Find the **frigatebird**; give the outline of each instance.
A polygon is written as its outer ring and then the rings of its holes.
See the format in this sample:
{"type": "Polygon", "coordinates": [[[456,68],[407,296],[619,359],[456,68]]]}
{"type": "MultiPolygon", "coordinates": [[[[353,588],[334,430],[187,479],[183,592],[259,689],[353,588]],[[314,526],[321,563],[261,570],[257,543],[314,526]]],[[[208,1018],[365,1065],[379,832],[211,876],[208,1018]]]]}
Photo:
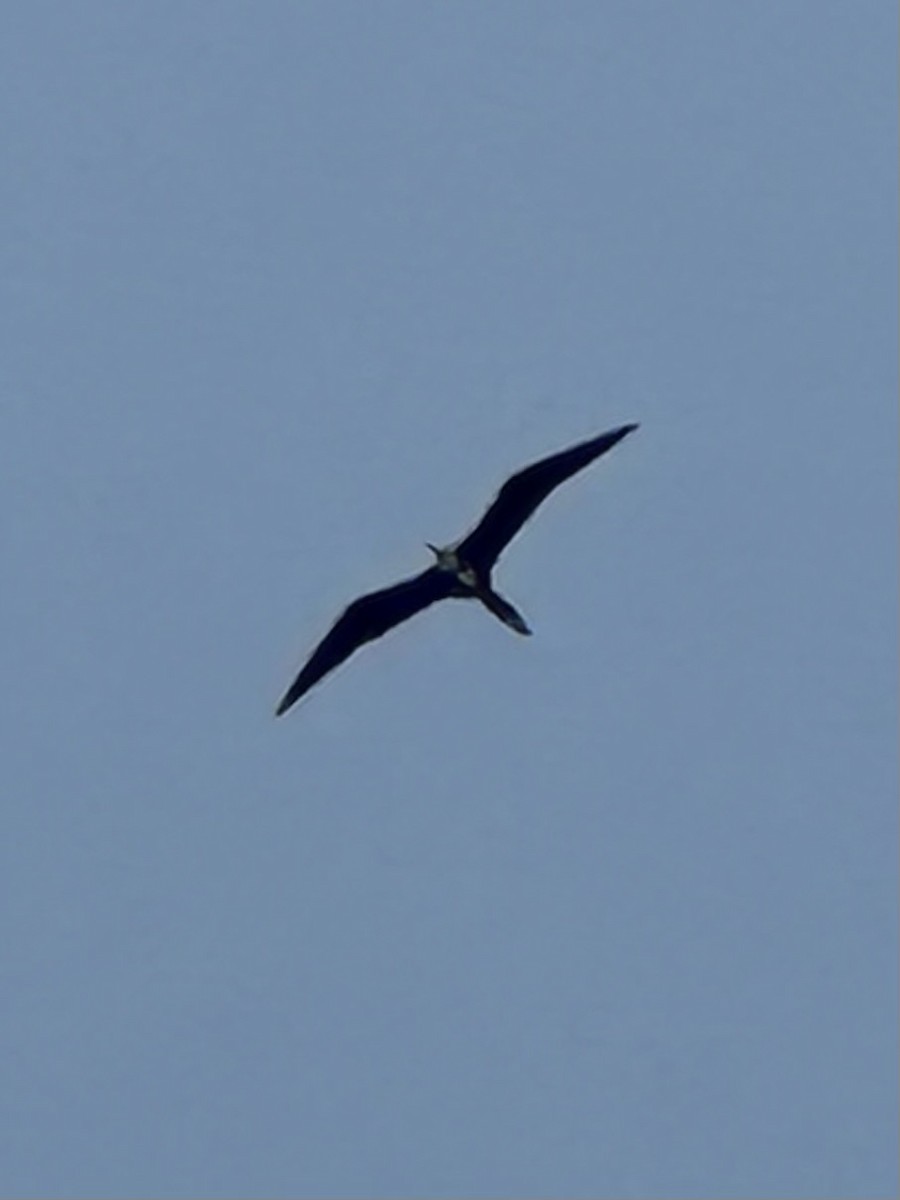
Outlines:
{"type": "Polygon", "coordinates": [[[492,613],[520,635],[531,635],[531,631],[516,608],[492,588],[491,572],[500,555],[536,509],[556,487],[616,445],[639,425],[627,424],[538,461],[517,472],[506,481],[476,527],[461,540],[442,548],[427,544],[437,561],[423,572],[387,588],[363,596],[349,605],[314,651],[277,706],[276,715],[282,715],[327,674],[348,658],[355,650],[438,601],[450,597],[477,598],[492,613]]]}

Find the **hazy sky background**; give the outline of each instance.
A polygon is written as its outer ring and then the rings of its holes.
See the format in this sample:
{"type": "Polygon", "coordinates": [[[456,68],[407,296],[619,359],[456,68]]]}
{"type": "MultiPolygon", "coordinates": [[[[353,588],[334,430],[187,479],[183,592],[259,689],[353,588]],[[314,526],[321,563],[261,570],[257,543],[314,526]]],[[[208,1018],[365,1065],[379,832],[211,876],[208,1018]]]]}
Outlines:
{"type": "Polygon", "coordinates": [[[895,6],[879,0],[255,3],[8,3],[1,46],[0,352],[3,590],[0,1192],[22,1196],[238,1196],[882,1197],[896,1194],[896,330],[895,6]],[[499,583],[536,630],[521,640],[472,604],[443,604],[359,655],[281,722],[271,711],[301,660],[347,600],[427,564],[425,546],[463,533],[513,468],[630,419],[642,429],[553,498],[501,564],[499,583]]]}

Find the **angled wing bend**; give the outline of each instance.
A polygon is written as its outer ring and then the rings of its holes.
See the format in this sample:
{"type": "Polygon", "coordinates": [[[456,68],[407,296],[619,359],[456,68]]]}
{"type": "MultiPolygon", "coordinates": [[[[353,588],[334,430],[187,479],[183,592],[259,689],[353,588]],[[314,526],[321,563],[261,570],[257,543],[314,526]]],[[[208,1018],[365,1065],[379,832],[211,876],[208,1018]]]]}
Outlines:
{"type": "Polygon", "coordinates": [[[511,541],[542,502],[557,486],[605,453],[636,428],[638,424],[627,424],[532,464],[512,476],[503,486],[475,529],[457,546],[457,553],[480,573],[488,573],[507,544],[511,541]]]}
{"type": "Polygon", "coordinates": [[[451,573],[432,567],[420,574],[385,589],[365,595],[350,604],[322,640],[278,704],[275,715],[282,715],[322,678],[344,661],[364,643],[377,639],[389,630],[437,601],[450,595],[454,581],[451,573]]]}

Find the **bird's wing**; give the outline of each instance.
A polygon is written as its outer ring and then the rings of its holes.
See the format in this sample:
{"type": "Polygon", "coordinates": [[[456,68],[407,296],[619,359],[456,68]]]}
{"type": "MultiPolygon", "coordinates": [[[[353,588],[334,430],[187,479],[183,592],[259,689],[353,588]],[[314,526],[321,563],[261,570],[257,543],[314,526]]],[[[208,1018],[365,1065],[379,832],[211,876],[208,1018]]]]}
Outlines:
{"type": "Polygon", "coordinates": [[[480,572],[489,571],[503,550],[551,491],[610,449],[629,433],[637,428],[637,424],[627,424],[532,464],[511,477],[503,486],[477,526],[456,548],[460,557],[480,572]]]}
{"type": "Polygon", "coordinates": [[[390,587],[361,597],[348,606],[319,644],[279,703],[275,713],[280,716],[321,679],[345,660],[362,644],[380,637],[390,629],[437,601],[450,595],[454,581],[452,573],[433,567],[420,574],[390,587]]]}

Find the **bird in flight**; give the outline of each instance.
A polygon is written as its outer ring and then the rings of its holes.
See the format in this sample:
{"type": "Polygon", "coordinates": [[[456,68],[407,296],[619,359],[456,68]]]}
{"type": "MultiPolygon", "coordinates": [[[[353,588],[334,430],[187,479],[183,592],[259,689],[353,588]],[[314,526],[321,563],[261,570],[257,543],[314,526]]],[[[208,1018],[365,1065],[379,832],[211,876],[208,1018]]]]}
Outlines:
{"type": "Polygon", "coordinates": [[[387,588],[364,595],[350,604],[323,638],[280,701],[275,714],[282,715],[323,678],[359,648],[438,601],[451,597],[478,599],[492,613],[520,635],[532,633],[519,611],[492,588],[492,569],[505,548],[552,490],[604,454],[639,426],[629,423],[531,464],[508,478],[476,527],[460,541],[441,548],[428,544],[437,561],[423,572],[387,588]]]}

